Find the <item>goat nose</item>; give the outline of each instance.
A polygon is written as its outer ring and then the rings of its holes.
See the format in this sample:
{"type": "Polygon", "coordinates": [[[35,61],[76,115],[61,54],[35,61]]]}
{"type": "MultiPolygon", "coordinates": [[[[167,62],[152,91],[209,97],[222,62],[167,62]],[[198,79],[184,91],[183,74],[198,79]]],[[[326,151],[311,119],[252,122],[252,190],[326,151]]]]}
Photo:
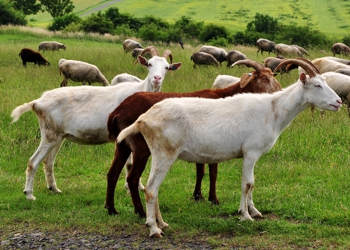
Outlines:
{"type": "Polygon", "coordinates": [[[162,77],[157,75],[156,76],[155,74],[154,79],[158,81],[161,80],[162,77]]]}
{"type": "Polygon", "coordinates": [[[340,104],[342,104],[342,103],[341,99],[339,99],[336,101],[340,104]]]}

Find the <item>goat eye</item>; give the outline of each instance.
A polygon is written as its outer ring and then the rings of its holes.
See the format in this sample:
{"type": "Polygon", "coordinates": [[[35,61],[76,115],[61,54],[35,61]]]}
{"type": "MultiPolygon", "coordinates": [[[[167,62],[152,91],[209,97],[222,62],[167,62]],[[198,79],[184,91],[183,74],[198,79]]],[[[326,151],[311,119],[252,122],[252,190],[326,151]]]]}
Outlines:
{"type": "Polygon", "coordinates": [[[321,85],[317,84],[315,84],[315,87],[318,88],[322,88],[321,85]]]}
{"type": "Polygon", "coordinates": [[[149,63],[148,66],[149,67],[151,67],[153,65],[149,63]]]}

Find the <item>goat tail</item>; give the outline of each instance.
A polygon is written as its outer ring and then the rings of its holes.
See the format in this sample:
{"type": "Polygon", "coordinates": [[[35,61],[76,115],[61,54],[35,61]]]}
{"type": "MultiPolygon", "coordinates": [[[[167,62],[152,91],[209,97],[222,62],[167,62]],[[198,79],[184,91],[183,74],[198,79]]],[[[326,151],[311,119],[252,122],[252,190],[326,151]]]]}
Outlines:
{"type": "Polygon", "coordinates": [[[11,114],[11,118],[13,119],[12,122],[13,123],[17,121],[23,113],[27,112],[28,111],[32,110],[32,103],[26,103],[24,104],[19,106],[14,109],[11,114]]]}
{"type": "Polygon", "coordinates": [[[140,132],[139,126],[139,122],[138,121],[134,122],[134,123],[123,130],[121,131],[117,138],[117,143],[121,143],[125,138],[129,136],[137,133],[140,132]]]}

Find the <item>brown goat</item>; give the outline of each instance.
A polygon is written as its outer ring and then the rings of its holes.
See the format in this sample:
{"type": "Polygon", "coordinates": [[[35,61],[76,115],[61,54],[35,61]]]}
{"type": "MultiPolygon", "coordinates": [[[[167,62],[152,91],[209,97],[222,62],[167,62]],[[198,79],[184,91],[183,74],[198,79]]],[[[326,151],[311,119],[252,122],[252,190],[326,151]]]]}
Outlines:
{"type": "MultiPolygon", "coordinates": [[[[266,92],[271,93],[282,89],[271,70],[254,61],[248,60],[242,60],[237,62],[233,65],[243,64],[256,70],[250,73],[246,73],[241,77],[241,81],[224,89],[209,89],[201,90],[189,93],[162,93],[164,92],[152,93],[141,92],[132,95],[125,99],[109,116],[107,125],[109,133],[109,140],[115,141],[120,132],[135,121],[140,115],[144,113],[156,103],[168,98],[195,97],[209,98],[214,99],[223,98],[245,92],[259,93],[266,92]]],[[[107,176],[107,193],[105,207],[110,215],[117,214],[114,204],[114,194],[119,176],[131,152],[133,156],[133,161],[127,180],[135,209],[135,213],[139,214],[142,218],[146,216],[139,194],[138,189],[139,180],[151,153],[144,139],[141,134],[136,134],[131,136],[116,146],[115,155],[107,176]]],[[[218,204],[219,202],[216,196],[216,186],[217,164],[209,164],[210,180],[210,190],[209,199],[213,204],[218,204]]],[[[196,200],[203,198],[201,191],[201,184],[204,173],[204,163],[197,163],[197,177],[196,186],[193,195],[196,200]]]]}

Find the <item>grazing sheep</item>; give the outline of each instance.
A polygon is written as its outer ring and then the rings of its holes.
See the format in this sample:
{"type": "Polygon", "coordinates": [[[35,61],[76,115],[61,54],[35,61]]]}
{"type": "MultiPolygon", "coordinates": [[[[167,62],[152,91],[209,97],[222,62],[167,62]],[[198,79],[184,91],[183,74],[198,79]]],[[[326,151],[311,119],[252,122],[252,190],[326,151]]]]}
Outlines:
{"type": "Polygon", "coordinates": [[[12,111],[11,116],[15,123],[23,113],[32,110],[36,113],[39,121],[41,136],[41,141],[39,147],[29,160],[26,172],[26,182],[24,192],[28,200],[36,200],[33,194],[34,178],[35,174],[41,162],[45,165],[45,172],[47,185],[48,189],[56,193],[62,192],[57,187],[54,175],[54,161],[62,143],[67,139],[73,142],[86,145],[97,145],[111,142],[108,137],[107,125],[108,115],[127,97],[136,92],[146,91],[160,91],[166,74],[169,70],[174,71],[181,67],[181,63],[169,64],[165,57],[159,57],[156,47],[149,48],[154,56],[149,60],[141,56],[138,57],[139,63],[147,68],[149,72],[146,78],[140,83],[123,82],[113,86],[101,87],[86,86],[59,88],[44,92],[40,98],[19,106],[12,111]]]}
{"type": "Polygon", "coordinates": [[[123,74],[119,74],[114,77],[111,82],[111,85],[115,85],[119,83],[126,82],[141,82],[142,80],[137,77],[127,73],[121,73],[123,74]]]}
{"type": "Polygon", "coordinates": [[[275,53],[276,43],[267,39],[261,38],[257,40],[256,45],[258,49],[257,51],[257,55],[258,54],[260,50],[262,56],[263,52],[263,51],[267,51],[270,55],[270,51],[271,52],[275,53]]]}
{"type": "Polygon", "coordinates": [[[236,50],[230,50],[227,54],[226,59],[227,63],[227,67],[229,67],[234,63],[237,61],[242,60],[248,59],[247,58],[247,56],[241,52],[236,50]]]}
{"type": "Polygon", "coordinates": [[[81,82],[85,86],[86,82],[90,85],[95,82],[101,83],[104,87],[109,85],[108,81],[98,68],[97,66],[82,61],[72,60],[60,59],[58,67],[59,69],[60,75],[63,74],[64,78],[61,83],[61,87],[67,86],[68,80],[70,79],[75,82],[81,82]]]}
{"type": "MultiPolygon", "coordinates": [[[[321,58],[317,58],[311,61],[317,67],[321,74],[326,72],[330,72],[330,71],[334,72],[340,69],[350,69],[350,66],[333,59],[327,57],[323,57],[321,58]]],[[[298,69],[299,71],[299,75],[301,72],[305,73],[303,69],[299,67],[298,69]]]]}
{"type": "Polygon", "coordinates": [[[142,50],[142,47],[140,43],[131,39],[128,39],[124,40],[123,44],[123,48],[125,52],[126,53],[130,51],[131,51],[136,48],[141,48],[142,50]]]}
{"type": "Polygon", "coordinates": [[[325,56],[327,57],[322,57],[320,58],[325,58],[337,61],[338,62],[342,63],[346,65],[350,65],[350,60],[345,59],[341,58],[334,57],[330,56],[325,56]]]}
{"type": "Polygon", "coordinates": [[[50,65],[50,63],[45,59],[43,57],[39,52],[36,52],[28,48],[24,48],[20,51],[19,56],[21,57],[23,66],[26,67],[26,63],[29,62],[33,62],[34,64],[38,64],[39,66],[44,65],[42,66],[50,65]]]}
{"type": "Polygon", "coordinates": [[[141,48],[136,48],[132,50],[131,54],[134,59],[137,59],[138,55],[140,55],[142,53],[143,49],[141,48]]]}
{"type": "Polygon", "coordinates": [[[44,41],[46,42],[41,42],[38,47],[38,51],[42,50],[43,51],[49,51],[49,50],[53,51],[57,50],[58,52],[60,48],[61,49],[66,50],[66,45],[63,44],[55,41],[44,41]]]}
{"type": "Polygon", "coordinates": [[[339,69],[338,69],[334,72],[338,73],[350,76],[350,67],[349,69],[341,68],[339,69]]]}
{"type": "Polygon", "coordinates": [[[280,43],[276,45],[275,51],[276,55],[289,56],[294,57],[298,57],[296,56],[302,57],[303,55],[297,47],[284,44],[280,43]]]}
{"type": "Polygon", "coordinates": [[[326,83],[323,77],[316,73],[310,65],[300,60],[292,59],[284,61],[281,65],[295,63],[305,68],[309,75],[301,74],[297,82],[282,90],[269,94],[252,94],[246,93],[216,100],[203,98],[170,98],[157,103],[145,113],[140,116],[133,124],[121,131],[117,139],[117,143],[122,143],[130,137],[141,133],[147,144],[152,155],[152,165],[145,191],[147,214],[146,226],[150,228],[150,237],[162,237],[162,230],[169,225],[162,220],[158,199],[158,190],[169,169],[178,158],[190,162],[203,162],[216,163],[235,158],[243,158],[240,208],[241,220],[251,220],[255,217],[262,217],[262,214],[254,206],[252,193],[254,186],[254,166],[262,154],[266,153],[272,148],[279,136],[299,113],[312,104],[318,107],[332,111],[338,111],[341,105],[341,101],[339,97],[326,83]]]}
{"type": "MultiPolygon", "coordinates": [[[[134,122],[139,116],[145,112],[155,104],[166,98],[175,97],[198,97],[215,99],[222,98],[245,92],[261,93],[262,92],[272,92],[281,90],[281,86],[275,78],[271,70],[252,60],[242,60],[237,62],[233,65],[245,65],[249,67],[253,67],[255,71],[243,74],[241,78],[241,81],[224,89],[219,89],[213,90],[209,89],[201,90],[190,93],[137,93],[125,99],[109,116],[107,125],[110,140],[114,142],[120,131],[134,122]]],[[[150,152],[144,139],[139,135],[134,135],[120,144],[116,144],[115,156],[107,176],[108,176],[107,194],[105,208],[107,208],[109,214],[117,214],[114,204],[114,193],[120,173],[131,153],[133,158],[130,172],[126,174],[128,186],[129,187],[136,213],[142,216],[146,215],[143,208],[138,191],[140,184],[140,177],[146,165],[147,160],[150,156],[150,152]]],[[[209,164],[210,180],[210,185],[209,200],[214,204],[218,204],[219,202],[216,196],[216,189],[217,163],[209,164]]],[[[204,163],[196,163],[197,169],[197,177],[195,189],[193,195],[196,200],[203,198],[201,191],[201,184],[204,173],[204,163]]],[[[130,166],[129,162],[126,164],[126,171],[130,166]]]]}
{"type": "MultiPolygon", "coordinates": [[[[264,66],[270,68],[272,72],[273,71],[274,71],[277,66],[283,61],[287,59],[282,56],[278,56],[274,57],[268,57],[264,59],[264,66]]],[[[287,73],[291,70],[294,69],[295,69],[299,66],[293,64],[289,66],[288,71],[285,66],[280,67],[278,71],[280,74],[287,73]]]]}
{"type": "Polygon", "coordinates": [[[225,88],[234,84],[235,84],[241,80],[241,78],[229,75],[218,75],[214,81],[212,88],[213,89],[220,89],[225,88]]]}
{"type": "Polygon", "coordinates": [[[309,54],[307,51],[307,49],[306,51],[303,47],[296,45],[291,45],[289,46],[294,47],[298,49],[302,55],[302,56],[306,55],[310,55],[309,54]]]}
{"type": "Polygon", "coordinates": [[[346,45],[342,43],[337,43],[333,44],[333,45],[331,49],[332,54],[333,52],[333,56],[337,55],[335,54],[341,54],[339,55],[343,54],[344,56],[348,56],[350,52],[350,48],[346,45]]]}
{"type": "Polygon", "coordinates": [[[196,65],[205,65],[220,66],[220,64],[215,58],[213,55],[203,52],[195,52],[191,55],[190,60],[194,62],[193,68],[196,68],[196,65]]]}
{"type": "Polygon", "coordinates": [[[199,52],[204,52],[213,55],[216,60],[221,64],[222,62],[226,61],[227,52],[224,49],[213,46],[207,45],[205,45],[200,48],[199,52]]]}

